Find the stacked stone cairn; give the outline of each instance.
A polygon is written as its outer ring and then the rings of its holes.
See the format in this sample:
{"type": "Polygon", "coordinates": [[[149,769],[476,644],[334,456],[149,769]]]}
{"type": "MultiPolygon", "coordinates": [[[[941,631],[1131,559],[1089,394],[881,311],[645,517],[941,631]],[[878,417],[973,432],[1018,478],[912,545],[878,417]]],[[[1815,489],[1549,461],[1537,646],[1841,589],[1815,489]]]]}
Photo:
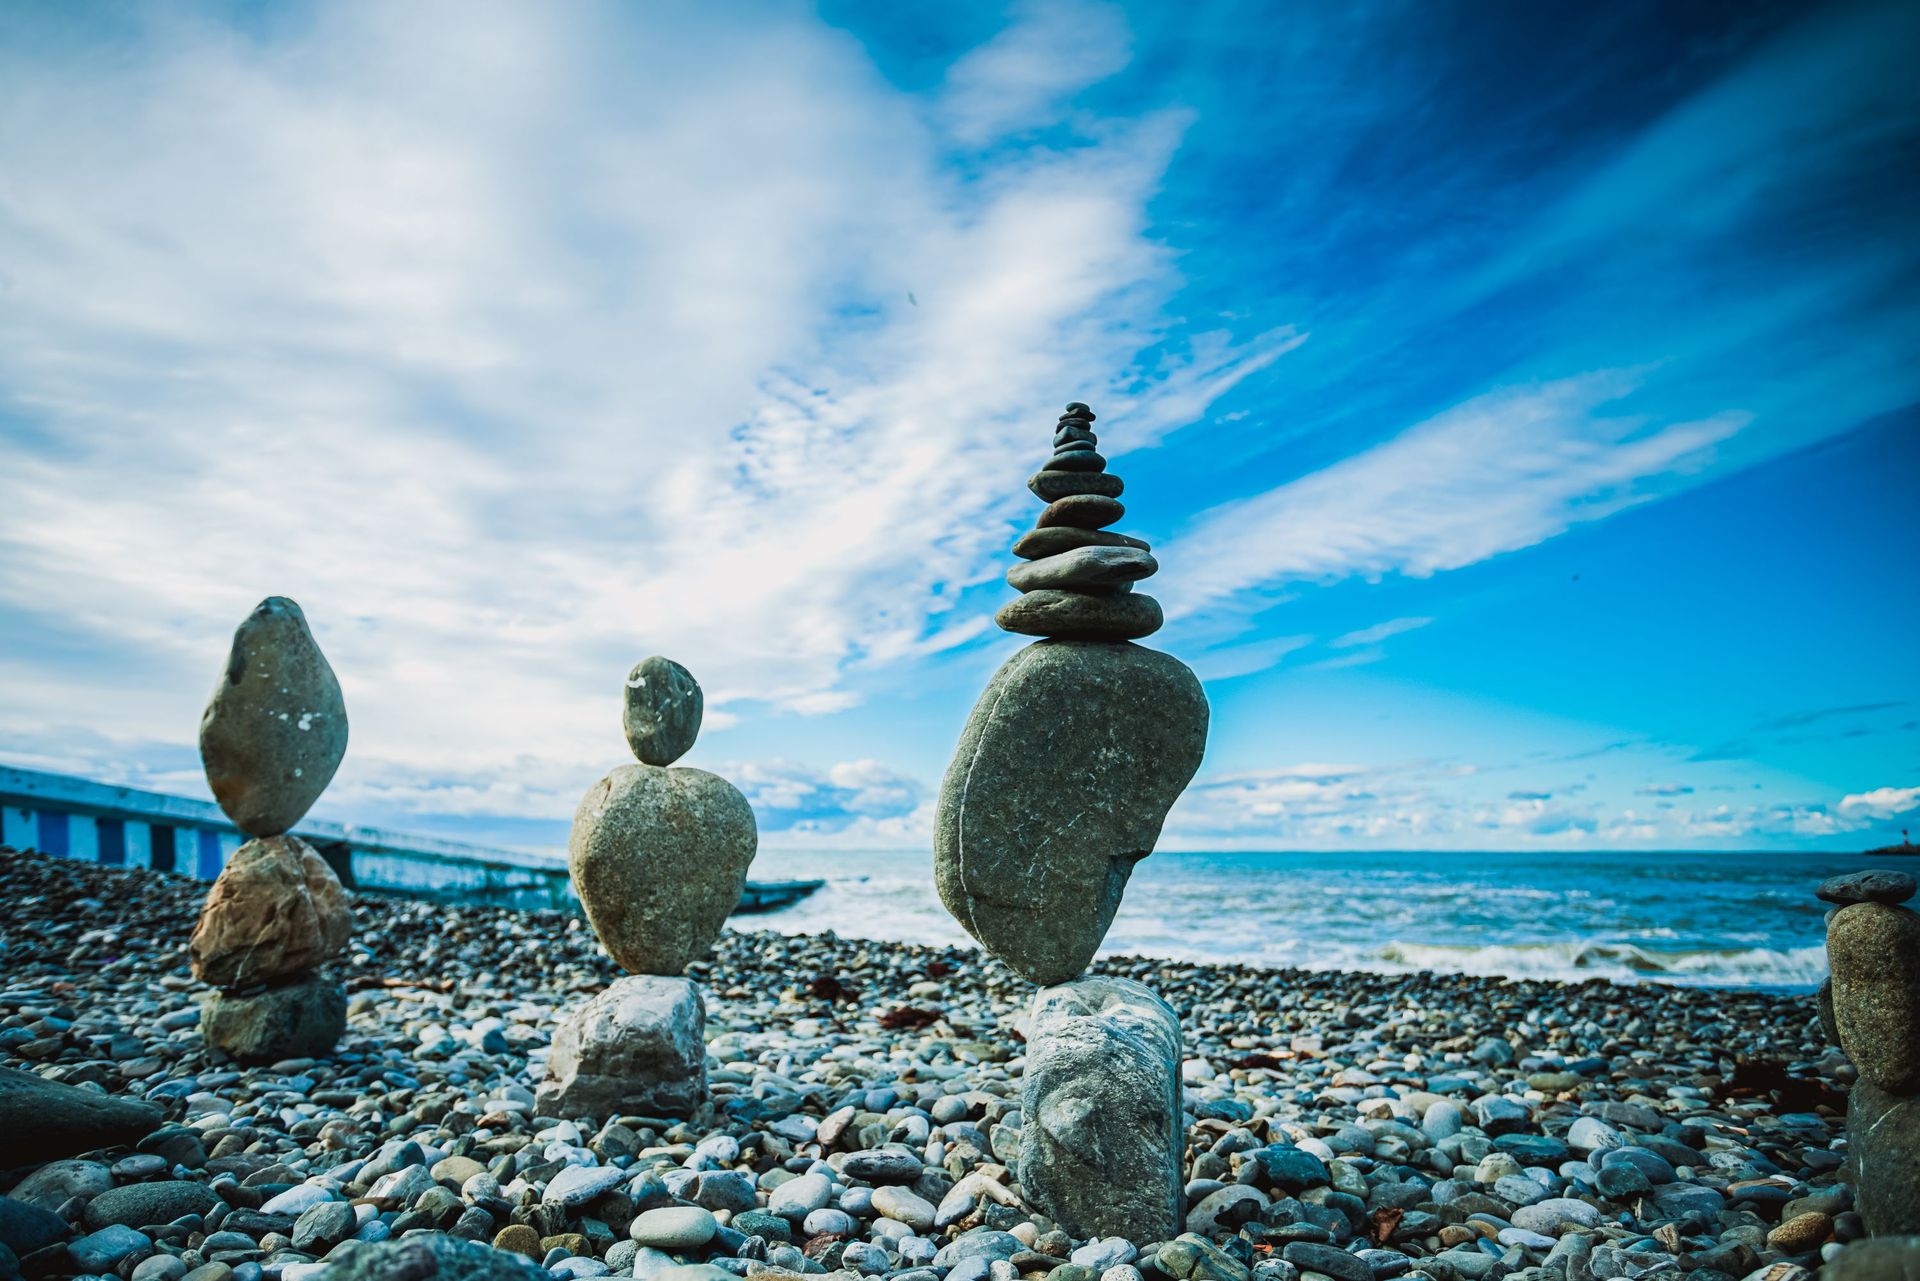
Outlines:
{"type": "Polygon", "coordinates": [[[758,842],[752,808],[738,790],[716,774],[674,765],[695,743],[703,713],[703,692],[686,668],[656,655],[635,666],[626,682],[624,730],[639,764],[618,767],[591,787],[574,815],[569,846],[570,877],[593,929],[614,961],[629,972],[568,1016],[555,1031],[536,1105],[544,1115],[690,1118],[707,1105],[703,995],[683,970],[706,955],[741,894],[758,842]]]}
{"type": "MultiPolygon", "coordinates": [[[[1849,1096],[1847,1123],[1849,1173],[1856,1209],[1873,1243],[1875,1259],[1897,1249],[1908,1277],[1920,1276],[1920,916],[1904,904],[1916,894],[1916,878],[1901,871],[1871,870],[1830,878],[1817,889],[1818,897],[1834,906],[1827,916],[1827,951],[1831,976],[1820,990],[1820,1013],[1827,1035],[1846,1052],[1858,1073],[1849,1096]]],[[[1842,1258],[1861,1250],[1861,1244],[1848,1247],[1842,1258]]]]}
{"type": "Polygon", "coordinates": [[[1121,484],[1095,449],[1090,408],[1074,402],[1058,422],[1054,456],[1028,485],[1049,506],[1012,550],[1027,561],[1006,576],[1024,594],[996,615],[1002,629],[1043,638],[1016,653],[995,673],[970,716],[942,785],[936,819],[936,883],[944,905],[985,948],[1039,988],[1028,1016],[1019,1179],[1026,1197],[1074,1236],[1170,1241],[1182,1227],[1180,1028],[1176,1012],[1152,989],[1131,980],[1083,975],[1114,917],[1134,864],[1152,852],[1168,810],[1191,779],[1204,753],[1209,710],[1199,681],[1178,659],[1130,642],[1154,632],[1163,620],[1158,604],[1130,588],[1157,568],[1144,542],[1105,530],[1122,515],[1121,484]]]}
{"type": "Polygon", "coordinates": [[[208,1044],[243,1062],[267,1062],[329,1053],[346,1027],[344,986],[321,968],[344,948],[352,928],[351,909],[335,873],[312,847],[290,832],[320,796],[344,757],[349,726],[339,685],[295,601],[274,596],[262,602],[236,631],[226,667],[202,718],[198,743],[212,794],[233,823],[251,838],[236,851],[215,880],[188,946],[194,975],[218,989],[202,1006],[202,1029],[208,1044]]]}

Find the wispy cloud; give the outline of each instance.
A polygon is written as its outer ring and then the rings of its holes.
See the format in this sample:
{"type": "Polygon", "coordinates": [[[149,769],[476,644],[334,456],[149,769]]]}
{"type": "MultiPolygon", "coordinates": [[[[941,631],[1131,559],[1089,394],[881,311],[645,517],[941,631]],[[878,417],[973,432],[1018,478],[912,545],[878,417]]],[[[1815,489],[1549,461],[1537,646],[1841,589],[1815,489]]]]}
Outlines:
{"type": "Polygon", "coordinates": [[[1345,648],[1376,645],[1392,637],[1427,626],[1435,620],[1430,617],[1404,617],[1390,620],[1344,634],[1328,642],[1330,648],[1345,648]]]}

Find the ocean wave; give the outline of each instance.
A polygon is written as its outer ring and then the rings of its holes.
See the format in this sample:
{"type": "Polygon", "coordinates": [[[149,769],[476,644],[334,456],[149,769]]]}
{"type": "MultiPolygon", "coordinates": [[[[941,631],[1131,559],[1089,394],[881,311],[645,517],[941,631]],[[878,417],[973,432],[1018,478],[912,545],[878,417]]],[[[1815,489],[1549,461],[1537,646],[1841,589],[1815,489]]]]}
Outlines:
{"type": "Polygon", "coordinates": [[[1827,974],[1825,947],[1660,950],[1621,940],[1595,939],[1477,946],[1392,942],[1375,951],[1372,959],[1396,968],[1574,981],[1598,977],[1626,981],[1655,981],[1752,987],[1809,987],[1817,985],[1827,974]]]}

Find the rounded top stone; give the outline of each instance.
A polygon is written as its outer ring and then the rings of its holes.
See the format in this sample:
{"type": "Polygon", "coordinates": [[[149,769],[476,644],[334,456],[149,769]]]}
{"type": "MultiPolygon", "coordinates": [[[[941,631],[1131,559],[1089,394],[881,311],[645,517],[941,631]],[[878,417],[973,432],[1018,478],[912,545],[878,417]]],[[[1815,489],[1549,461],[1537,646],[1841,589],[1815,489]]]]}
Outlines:
{"type": "Polygon", "coordinates": [[[645,764],[665,767],[680,758],[694,745],[703,717],[703,695],[699,685],[683,665],[656,654],[633,667],[626,680],[623,726],[631,751],[645,764]]]}
{"type": "Polygon", "coordinates": [[[1824,901],[1841,905],[1871,902],[1898,904],[1911,899],[1920,887],[1914,876],[1900,871],[1881,869],[1870,869],[1833,877],[1823,882],[1816,891],[1817,897],[1824,901]]]}
{"type": "Polygon", "coordinates": [[[1062,417],[1072,417],[1083,418],[1092,422],[1097,417],[1090,407],[1081,402],[1071,402],[1066,405],[1062,417]]]}

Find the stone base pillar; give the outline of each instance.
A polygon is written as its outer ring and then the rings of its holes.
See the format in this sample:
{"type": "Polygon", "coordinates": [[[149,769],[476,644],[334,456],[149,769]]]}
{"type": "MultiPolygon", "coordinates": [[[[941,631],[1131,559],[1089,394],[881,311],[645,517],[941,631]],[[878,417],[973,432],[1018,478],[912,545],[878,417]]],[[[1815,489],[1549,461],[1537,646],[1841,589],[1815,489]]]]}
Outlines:
{"type": "Polygon", "coordinates": [[[707,1103],[703,998],[698,986],[688,978],[629,974],[567,1016],[555,1032],[547,1063],[547,1076],[536,1092],[536,1109],[544,1115],[608,1117],[623,1114],[677,1118],[694,1117],[707,1103]]]}
{"type": "Polygon", "coordinates": [[[346,1000],[343,985],[316,972],[243,994],[216,991],[203,1002],[201,1018],[202,1032],[208,1044],[243,1062],[268,1063],[283,1059],[317,1057],[330,1053],[346,1029],[346,1000]]]}
{"type": "Polygon", "coordinates": [[[1026,1198],[1074,1237],[1121,1236],[1136,1242],[1172,1240],[1181,1230],[1181,1036],[1178,1016],[1162,998],[1141,983],[1119,978],[1084,977],[1036,992],[1030,1015],[1025,1075],[1022,1090],[1023,1128],[1017,1172],[1026,1198]]]}

